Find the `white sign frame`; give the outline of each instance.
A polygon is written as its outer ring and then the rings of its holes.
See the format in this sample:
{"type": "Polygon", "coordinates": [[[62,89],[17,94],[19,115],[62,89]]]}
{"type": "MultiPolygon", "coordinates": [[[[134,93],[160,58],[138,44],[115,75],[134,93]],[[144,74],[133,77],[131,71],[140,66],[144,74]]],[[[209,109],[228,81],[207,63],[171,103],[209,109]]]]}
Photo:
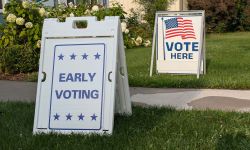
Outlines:
{"type": "MultiPolygon", "coordinates": [[[[205,39],[205,11],[203,10],[190,10],[188,11],[158,11],[155,16],[155,22],[153,38],[152,47],[151,61],[150,68],[150,77],[153,75],[154,59],[157,56],[154,56],[154,52],[155,52],[157,48],[156,44],[158,39],[157,35],[158,29],[158,18],[161,17],[165,17],[172,16],[170,17],[177,16],[175,17],[187,16],[191,16],[189,17],[196,16],[200,16],[202,17],[201,22],[201,28],[202,32],[200,34],[201,39],[199,48],[198,59],[197,71],[196,74],[198,79],[200,76],[200,74],[206,74],[206,58],[205,39]]],[[[183,74],[183,73],[177,72],[171,73],[173,74],[183,74]]],[[[192,73],[184,73],[186,74],[194,74],[192,73]]],[[[162,72],[158,72],[156,73],[160,73],[162,72]]],[[[156,60],[157,62],[157,57],[156,60]]]]}
{"type": "MultiPolygon", "coordinates": [[[[67,17],[65,22],[60,22],[56,19],[45,19],[43,27],[40,58],[38,82],[37,90],[35,115],[33,131],[34,134],[55,132],[56,133],[69,134],[73,133],[88,134],[92,133],[101,134],[112,134],[114,121],[114,113],[118,113],[126,115],[131,115],[132,113],[131,102],[129,90],[127,71],[123,39],[119,16],[112,16],[106,17],[104,21],[97,21],[97,17],[67,17]],[[52,93],[53,89],[51,85],[54,81],[52,76],[54,76],[54,66],[53,62],[55,57],[56,46],[62,44],[69,44],[76,45],[79,44],[96,44],[104,43],[106,49],[107,47],[107,55],[105,55],[105,69],[103,77],[104,81],[99,84],[104,84],[105,88],[104,97],[102,101],[103,109],[101,108],[102,116],[101,125],[100,129],[84,129],[74,128],[62,130],[58,128],[50,128],[51,110],[52,93]],[[75,21],[87,21],[87,28],[79,29],[75,27],[75,21]],[[50,50],[54,48],[54,52],[50,50]]],[[[70,88],[73,85],[69,85],[70,88]]]]}

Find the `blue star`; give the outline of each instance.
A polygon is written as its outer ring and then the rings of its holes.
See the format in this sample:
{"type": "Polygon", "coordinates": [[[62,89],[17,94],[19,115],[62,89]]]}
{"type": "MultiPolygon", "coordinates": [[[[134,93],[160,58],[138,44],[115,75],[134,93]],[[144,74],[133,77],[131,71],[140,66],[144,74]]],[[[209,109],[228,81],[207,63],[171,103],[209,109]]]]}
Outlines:
{"type": "Polygon", "coordinates": [[[73,53],[71,56],[70,54],[71,60],[75,60],[76,55],[73,53]]]}
{"type": "Polygon", "coordinates": [[[83,60],[86,59],[86,61],[88,56],[85,52],[84,55],[82,55],[83,60]]]}
{"type": "Polygon", "coordinates": [[[67,119],[65,120],[71,120],[72,116],[69,112],[67,116],[66,114],[67,119]]]}
{"type": "Polygon", "coordinates": [[[84,116],[83,114],[82,116],[82,112],[78,117],[79,117],[79,120],[83,120],[84,116]]]}
{"type": "Polygon", "coordinates": [[[100,59],[100,55],[101,56],[98,52],[95,56],[94,54],[95,58],[95,60],[98,59],[100,59]]]}
{"type": "Polygon", "coordinates": [[[59,60],[63,60],[64,56],[64,55],[61,54],[57,57],[59,57],[59,60]]]}
{"type": "Polygon", "coordinates": [[[96,116],[94,113],[91,117],[93,122],[94,119],[96,122],[96,118],[99,116],[96,116]]]}
{"type": "Polygon", "coordinates": [[[56,112],[56,115],[54,115],[54,120],[59,120],[59,116],[60,117],[56,112]]]}

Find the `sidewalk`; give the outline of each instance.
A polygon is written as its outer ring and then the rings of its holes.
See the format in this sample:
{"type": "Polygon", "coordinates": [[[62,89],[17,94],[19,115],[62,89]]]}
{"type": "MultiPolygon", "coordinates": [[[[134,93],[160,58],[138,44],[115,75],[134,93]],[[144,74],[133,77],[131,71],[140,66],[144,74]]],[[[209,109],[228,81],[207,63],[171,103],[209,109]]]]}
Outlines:
{"type": "MultiPolygon", "coordinates": [[[[170,106],[174,107],[178,109],[205,109],[209,108],[210,109],[230,111],[245,111],[250,112],[250,90],[229,90],[207,89],[171,89],[149,88],[131,87],[130,90],[132,102],[136,105],[145,106],[159,106],[157,107],[166,106],[170,106]]],[[[32,82],[8,81],[4,81],[0,80],[0,101],[15,101],[34,102],[36,95],[36,88],[37,84],[32,82]]]]}

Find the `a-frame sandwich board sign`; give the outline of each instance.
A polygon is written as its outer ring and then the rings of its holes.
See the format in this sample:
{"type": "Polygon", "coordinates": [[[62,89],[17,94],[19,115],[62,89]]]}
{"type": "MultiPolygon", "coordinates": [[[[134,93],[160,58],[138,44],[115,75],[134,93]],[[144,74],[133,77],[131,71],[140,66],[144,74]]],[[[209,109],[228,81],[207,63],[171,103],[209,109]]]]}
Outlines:
{"type": "Polygon", "coordinates": [[[66,22],[58,22],[57,19],[46,19],[43,26],[40,61],[35,113],[33,132],[34,134],[43,133],[81,133],[86,134],[90,133],[105,134],[103,133],[112,134],[114,119],[114,112],[129,115],[132,113],[128,82],[127,70],[123,40],[120,24],[120,19],[116,16],[105,17],[105,21],[97,21],[96,17],[74,17],[66,18],[66,22]],[[86,22],[87,28],[77,28],[77,22],[86,22]]]}
{"type": "Polygon", "coordinates": [[[182,74],[196,74],[198,79],[201,74],[206,74],[206,69],[205,46],[205,10],[190,10],[188,11],[160,11],[156,13],[155,20],[154,32],[153,41],[151,62],[150,71],[150,77],[153,74],[154,60],[156,57],[156,73],[182,74]],[[155,50],[157,52],[154,58],[154,54],[155,50]]]}

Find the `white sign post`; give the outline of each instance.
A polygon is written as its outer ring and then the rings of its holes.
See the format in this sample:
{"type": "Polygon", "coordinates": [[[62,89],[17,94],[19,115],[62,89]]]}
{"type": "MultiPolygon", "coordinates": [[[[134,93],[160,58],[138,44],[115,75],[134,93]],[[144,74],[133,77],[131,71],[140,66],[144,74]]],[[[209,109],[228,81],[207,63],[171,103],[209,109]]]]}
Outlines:
{"type": "Polygon", "coordinates": [[[184,74],[197,74],[197,78],[199,78],[200,74],[206,74],[205,43],[205,18],[204,20],[205,12],[203,11],[192,11],[172,12],[167,11],[167,12],[156,12],[155,22],[153,42],[151,63],[150,72],[151,77],[153,73],[154,55],[155,50],[156,52],[156,72],[159,73],[184,74]]]}
{"type": "Polygon", "coordinates": [[[57,19],[46,19],[43,28],[38,82],[35,114],[33,134],[54,132],[61,133],[93,133],[104,134],[102,133],[112,134],[114,117],[115,112],[129,115],[132,113],[128,82],[127,71],[122,33],[121,30],[119,17],[106,17],[104,21],[97,21],[95,17],[74,17],[66,19],[66,22],[58,22],[57,19]],[[76,22],[87,22],[87,28],[76,28],[76,22]]]}

